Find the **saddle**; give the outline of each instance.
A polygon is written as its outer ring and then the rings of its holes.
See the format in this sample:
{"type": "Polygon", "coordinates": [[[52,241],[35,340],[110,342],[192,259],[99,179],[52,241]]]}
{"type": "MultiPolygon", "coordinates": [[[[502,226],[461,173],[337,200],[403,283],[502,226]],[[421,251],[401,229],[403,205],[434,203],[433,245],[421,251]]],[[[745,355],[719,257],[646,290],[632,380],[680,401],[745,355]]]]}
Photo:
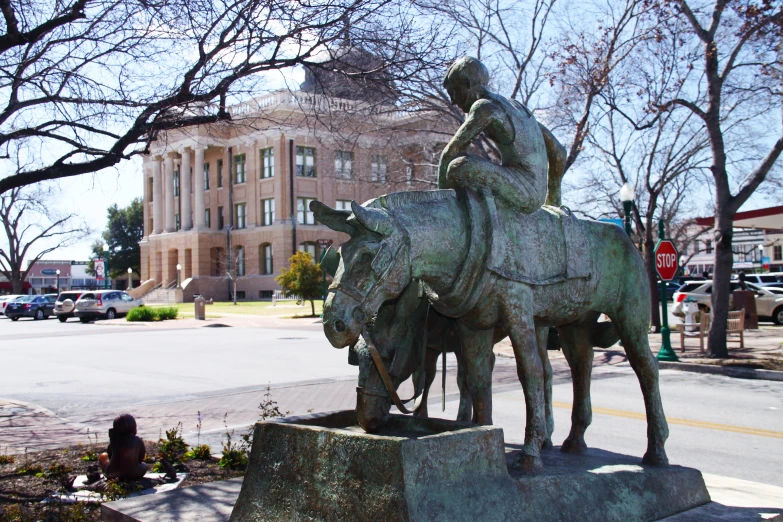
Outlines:
{"type": "Polygon", "coordinates": [[[512,213],[498,208],[493,197],[482,193],[479,199],[491,223],[491,245],[486,264],[489,270],[507,279],[531,285],[549,285],[572,279],[591,279],[593,270],[592,261],[581,223],[566,207],[543,206],[532,214],[512,213]]]}

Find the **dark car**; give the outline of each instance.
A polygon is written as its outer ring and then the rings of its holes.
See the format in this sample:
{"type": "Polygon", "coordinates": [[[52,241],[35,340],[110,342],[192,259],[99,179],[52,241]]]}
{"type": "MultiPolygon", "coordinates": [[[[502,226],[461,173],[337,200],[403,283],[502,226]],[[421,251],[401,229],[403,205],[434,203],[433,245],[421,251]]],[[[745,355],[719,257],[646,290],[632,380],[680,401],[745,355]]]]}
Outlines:
{"type": "MultiPolygon", "coordinates": [[[[691,281],[706,281],[706,279],[702,277],[696,276],[685,276],[681,275],[676,277],[671,281],[667,283],[667,287],[666,290],[667,294],[667,298],[670,302],[674,300],[674,293],[678,291],[686,282],[691,281]]],[[[659,300],[660,298],[660,282],[658,285],[659,300]]]]}
{"type": "Polygon", "coordinates": [[[16,321],[21,317],[31,317],[35,320],[46,319],[53,314],[55,302],[57,297],[55,293],[41,296],[25,296],[7,305],[5,313],[12,321],[16,321]]]}
{"type": "Polygon", "coordinates": [[[66,291],[68,292],[63,292],[56,298],[54,313],[60,322],[66,322],[68,318],[75,317],[74,311],[75,309],[75,304],[84,292],[72,291],[66,291]]]}

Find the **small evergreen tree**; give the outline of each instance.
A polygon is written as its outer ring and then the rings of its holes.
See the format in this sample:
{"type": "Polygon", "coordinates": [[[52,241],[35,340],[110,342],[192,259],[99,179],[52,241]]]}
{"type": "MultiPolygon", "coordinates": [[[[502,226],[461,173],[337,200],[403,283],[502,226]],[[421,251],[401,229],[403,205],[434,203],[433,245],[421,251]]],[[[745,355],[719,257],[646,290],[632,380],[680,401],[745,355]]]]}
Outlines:
{"type": "Polygon", "coordinates": [[[313,258],[310,253],[300,251],[293,255],[289,260],[289,269],[283,268],[281,274],[274,279],[281,287],[286,294],[299,296],[302,300],[310,300],[312,316],[315,316],[314,301],[321,298],[322,286],[322,272],[320,266],[314,262],[313,258]]]}

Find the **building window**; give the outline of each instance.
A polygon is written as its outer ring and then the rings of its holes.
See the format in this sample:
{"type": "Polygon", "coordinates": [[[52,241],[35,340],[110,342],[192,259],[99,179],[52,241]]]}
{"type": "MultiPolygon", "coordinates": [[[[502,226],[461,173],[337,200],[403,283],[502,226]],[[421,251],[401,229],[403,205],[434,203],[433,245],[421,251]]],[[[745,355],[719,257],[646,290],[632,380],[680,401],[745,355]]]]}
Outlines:
{"type": "Polygon", "coordinates": [[[177,214],[175,214],[175,230],[180,230],[180,216],[177,212],[177,214]]]}
{"type": "Polygon", "coordinates": [[[246,171],[245,154],[234,155],[234,184],[241,184],[246,182],[246,171]]]}
{"type": "Polygon", "coordinates": [[[335,151],[335,177],[339,179],[351,179],[352,173],[353,153],[348,151],[339,151],[335,151]]]}
{"type": "Polygon", "coordinates": [[[315,220],[313,212],[309,208],[310,203],[315,200],[312,198],[297,198],[297,222],[300,224],[306,224],[310,225],[315,224],[315,220]]]}
{"type": "Polygon", "coordinates": [[[310,147],[302,147],[296,146],[296,175],[302,177],[316,177],[315,160],[315,149],[310,147]]]}
{"type": "Polygon", "coordinates": [[[210,189],[210,167],[209,169],[210,164],[208,163],[204,163],[204,181],[203,179],[204,186],[204,190],[207,191],[210,189]]]}
{"type": "Polygon", "coordinates": [[[336,200],[336,209],[339,210],[345,210],[350,211],[351,209],[351,200],[336,200]]]}
{"type": "Polygon", "coordinates": [[[239,203],[235,205],[235,229],[242,229],[246,228],[246,203],[239,203]]]}
{"type": "Polygon", "coordinates": [[[218,158],[217,163],[217,184],[218,188],[222,188],[223,186],[223,160],[218,158]]]}
{"type": "Polygon", "coordinates": [[[173,174],[174,178],[174,196],[177,197],[180,195],[180,172],[179,170],[175,170],[173,174]]]}
{"type": "Polygon", "coordinates": [[[712,241],[710,240],[705,240],[705,250],[707,254],[712,254],[713,250],[712,245],[712,241]]]}
{"type": "Polygon", "coordinates": [[[773,258],[775,261],[779,261],[783,260],[783,246],[779,245],[775,245],[773,248],[773,258]]]}
{"type": "Polygon", "coordinates": [[[261,163],[261,178],[272,178],[274,175],[274,148],[267,148],[260,151],[261,163]]]}
{"type": "Polygon", "coordinates": [[[259,246],[260,254],[259,256],[260,262],[259,270],[262,275],[269,275],[273,274],[273,249],[272,244],[266,243],[259,246]]]}
{"type": "Polygon", "coordinates": [[[316,244],[313,242],[304,242],[299,245],[299,251],[307,252],[311,255],[314,260],[316,260],[316,244]]]}
{"type": "Polygon", "coordinates": [[[406,167],[406,182],[408,186],[412,186],[413,174],[413,165],[409,164],[406,167]]]}
{"type": "Polygon", "coordinates": [[[372,158],[372,181],[381,182],[385,182],[386,180],[387,167],[386,164],[386,156],[374,155],[372,158]]]}
{"type": "Polygon", "coordinates": [[[224,227],[224,215],[223,208],[222,206],[218,206],[218,230],[222,230],[224,227]]]}
{"type": "Polygon", "coordinates": [[[151,202],[153,201],[154,187],[154,181],[153,177],[149,177],[148,180],[148,201],[151,202]]]}
{"type": "Polygon", "coordinates": [[[274,222],[275,207],[273,198],[262,200],[263,218],[262,225],[267,226],[272,225],[274,222]]]}
{"type": "Polygon", "coordinates": [[[205,209],[205,224],[207,228],[211,228],[211,213],[210,209],[205,209]]]}
{"type": "Polygon", "coordinates": [[[245,252],[243,246],[239,246],[235,250],[236,270],[236,274],[239,278],[245,275],[245,252]]]}

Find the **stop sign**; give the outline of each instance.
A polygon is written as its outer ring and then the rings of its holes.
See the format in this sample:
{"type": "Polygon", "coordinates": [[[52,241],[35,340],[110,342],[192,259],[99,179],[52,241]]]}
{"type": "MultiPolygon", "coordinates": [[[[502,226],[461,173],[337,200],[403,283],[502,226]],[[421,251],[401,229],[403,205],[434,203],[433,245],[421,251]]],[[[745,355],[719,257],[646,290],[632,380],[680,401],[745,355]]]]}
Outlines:
{"type": "Polygon", "coordinates": [[[663,281],[670,281],[675,277],[678,267],[678,253],[673,243],[669,240],[661,240],[656,247],[655,252],[655,259],[656,271],[663,281]]]}

